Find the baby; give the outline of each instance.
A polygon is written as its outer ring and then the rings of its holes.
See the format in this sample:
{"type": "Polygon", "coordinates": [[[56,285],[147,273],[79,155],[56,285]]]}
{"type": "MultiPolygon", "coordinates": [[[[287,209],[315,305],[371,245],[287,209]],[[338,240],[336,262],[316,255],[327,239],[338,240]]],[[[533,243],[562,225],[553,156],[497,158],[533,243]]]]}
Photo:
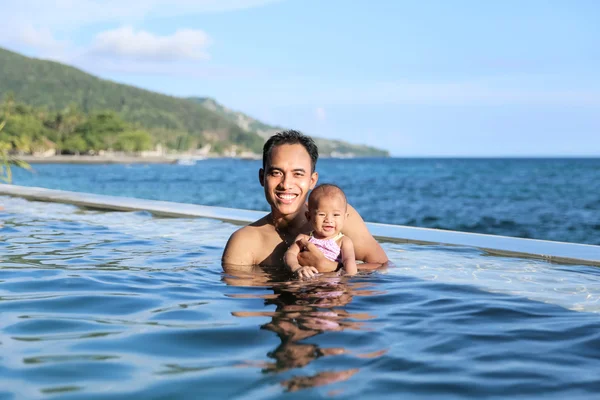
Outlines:
{"type": "Polygon", "coordinates": [[[323,252],[324,256],[330,260],[342,263],[346,274],[357,274],[357,269],[354,248],[352,241],[341,233],[348,214],[346,197],[342,189],[335,185],[329,184],[322,184],[313,189],[309,197],[306,216],[311,225],[312,229],[310,236],[300,234],[286,252],[284,259],[287,266],[299,277],[312,277],[318,270],[312,266],[300,266],[297,259],[298,254],[301,250],[299,240],[306,239],[312,243],[323,252]]]}

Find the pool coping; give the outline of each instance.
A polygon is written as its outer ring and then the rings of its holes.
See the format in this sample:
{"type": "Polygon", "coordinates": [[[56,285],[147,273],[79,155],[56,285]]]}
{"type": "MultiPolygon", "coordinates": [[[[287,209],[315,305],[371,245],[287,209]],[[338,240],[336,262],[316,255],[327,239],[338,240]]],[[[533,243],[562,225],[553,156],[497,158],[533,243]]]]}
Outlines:
{"type": "MultiPolygon", "coordinates": [[[[471,247],[477,248],[496,255],[513,256],[542,259],[551,262],[600,266],[600,246],[583,244],[519,238],[504,236],[415,227],[366,222],[368,229],[378,241],[402,243],[437,244],[471,247]]],[[[264,216],[264,211],[245,210],[221,207],[123,197],[32,187],[0,184],[0,195],[5,195],[24,198],[30,200],[71,204],[81,207],[104,210],[121,211],[146,211],[161,217],[194,217],[211,218],[243,226],[264,216]]]]}

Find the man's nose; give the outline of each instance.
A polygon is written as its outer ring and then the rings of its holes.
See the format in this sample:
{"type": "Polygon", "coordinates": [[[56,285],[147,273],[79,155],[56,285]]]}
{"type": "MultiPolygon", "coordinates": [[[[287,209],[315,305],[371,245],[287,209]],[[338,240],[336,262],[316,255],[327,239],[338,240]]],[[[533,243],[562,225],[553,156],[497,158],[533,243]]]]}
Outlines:
{"type": "Polygon", "coordinates": [[[292,187],[291,186],[292,182],[292,178],[291,174],[284,174],[282,180],[280,181],[280,185],[284,188],[292,187]]]}

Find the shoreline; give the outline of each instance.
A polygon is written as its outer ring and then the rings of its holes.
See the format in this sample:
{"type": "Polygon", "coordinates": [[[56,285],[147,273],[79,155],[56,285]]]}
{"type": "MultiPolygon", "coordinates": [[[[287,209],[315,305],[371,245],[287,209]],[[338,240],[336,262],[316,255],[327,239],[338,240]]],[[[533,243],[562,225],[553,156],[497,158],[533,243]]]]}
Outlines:
{"type": "MultiPolygon", "coordinates": [[[[19,159],[33,165],[34,164],[176,164],[180,162],[191,162],[200,161],[206,159],[223,158],[215,155],[200,156],[186,155],[147,156],[119,155],[70,155],[40,156],[25,155],[16,157],[19,159]]],[[[243,157],[232,157],[242,159],[252,159],[243,157]]]]}
{"type": "Polygon", "coordinates": [[[100,156],[82,155],[60,155],[44,157],[40,156],[22,155],[24,156],[17,156],[17,158],[30,164],[57,164],[61,163],[68,164],[131,164],[136,163],[159,164],[167,164],[174,163],[180,158],[174,158],[162,156],[151,156],[147,157],[135,156],[108,156],[104,155],[100,156]]]}
{"type": "MultiPolygon", "coordinates": [[[[245,154],[233,156],[229,155],[211,154],[201,156],[188,154],[172,154],[160,156],[153,156],[117,155],[113,154],[105,155],[64,155],[42,156],[25,155],[15,156],[18,159],[33,165],[34,164],[182,164],[193,163],[208,159],[220,159],[257,160],[262,160],[262,155],[258,154],[245,154]]],[[[359,157],[333,157],[324,153],[320,158],[325,159],[344,159],[361,158],[359,157]]]]}

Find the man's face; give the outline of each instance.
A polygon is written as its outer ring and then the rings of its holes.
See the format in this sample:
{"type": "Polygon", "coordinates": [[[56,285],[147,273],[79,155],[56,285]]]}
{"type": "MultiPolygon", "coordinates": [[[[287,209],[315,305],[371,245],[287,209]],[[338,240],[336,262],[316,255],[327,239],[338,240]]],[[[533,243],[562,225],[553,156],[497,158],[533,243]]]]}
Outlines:
{"type": "Polygon", "coordinates": [[[303,209],[308,192],[316,185],[318,174],[312,172],[310,155],[301,144],[284,144],[273,148],[264,170],[260,169],[259,176],[261,184],[264,188],[266,200],[271,206],[273,212],[281,216],[295,214],[303,209]]]}

